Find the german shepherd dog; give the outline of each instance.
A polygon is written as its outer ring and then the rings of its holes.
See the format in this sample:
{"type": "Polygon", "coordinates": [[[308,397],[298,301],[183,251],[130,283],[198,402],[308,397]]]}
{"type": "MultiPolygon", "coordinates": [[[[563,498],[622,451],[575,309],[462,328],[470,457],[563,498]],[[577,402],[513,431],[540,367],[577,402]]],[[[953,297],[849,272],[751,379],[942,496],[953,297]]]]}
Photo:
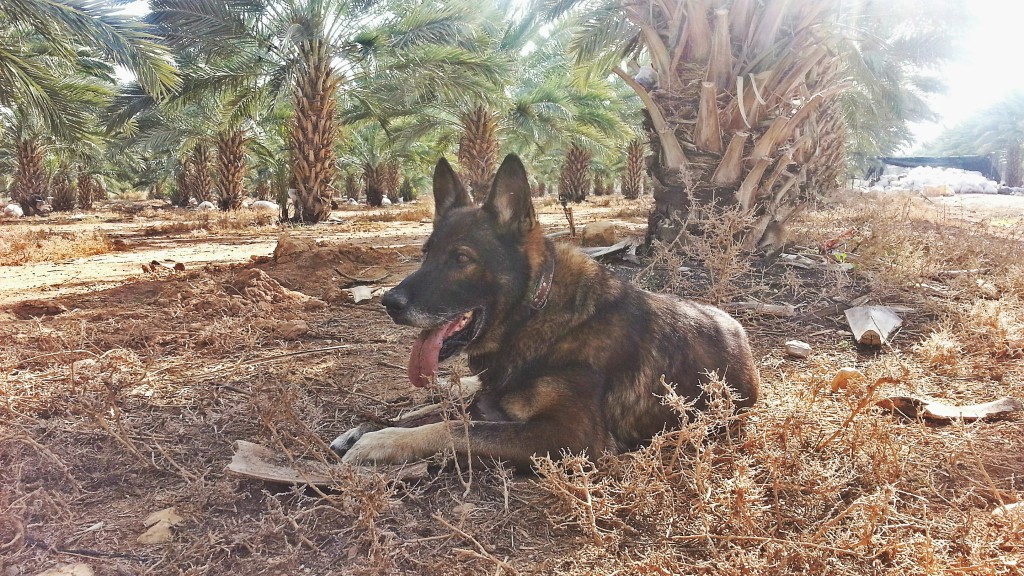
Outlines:
{"type": "Polygon", "coordinates": [[[413,385],[428,386],[439,361],[465,349],[471,371],[479,377],[479,388],[469,406],[470,423],[433,417],[408,419],[392,427],[359,426],[337,438],[331,446],[348,463],[397,463],[424,458],[452,448],[457,455],[500,459],[520,468],[528,468],[534,455],[558,456],[564,451],[598,454],[635,449],[664,429],[679,425],[679,415],[661,402],[663,376],[681,396],[698,400],[707,373],[718,373],[738,395],[737,407],[750,407],[758,398],[759,379],[744,329],[729,314],[710,306],[646,292],[622,280],[573,246],[553,244],[543,233],[533,210],[526,171],[517,156],[505,157],[483,206],[476,206],[446,160],[438,161],[432,182],[436,208],[432,233],[424,245],[422,266],[381,299],[394,322],[423,329],[413,346],[407,372],[413,385]]]}

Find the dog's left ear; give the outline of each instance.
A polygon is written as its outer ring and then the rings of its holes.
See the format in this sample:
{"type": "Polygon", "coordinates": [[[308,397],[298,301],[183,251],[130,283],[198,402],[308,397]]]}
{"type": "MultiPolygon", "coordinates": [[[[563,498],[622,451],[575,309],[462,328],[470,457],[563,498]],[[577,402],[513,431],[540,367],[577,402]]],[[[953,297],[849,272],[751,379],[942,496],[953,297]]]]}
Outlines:
{"type": "Polygon", "coordinates": [[[500,223],[507,226],[514,226],[524,233],[532,229],[537,223],[531,199],[531,193],[526,170],[518,156],[510,154],[504,160],[498,170],[483,208],[497,217],[500,223]]]}

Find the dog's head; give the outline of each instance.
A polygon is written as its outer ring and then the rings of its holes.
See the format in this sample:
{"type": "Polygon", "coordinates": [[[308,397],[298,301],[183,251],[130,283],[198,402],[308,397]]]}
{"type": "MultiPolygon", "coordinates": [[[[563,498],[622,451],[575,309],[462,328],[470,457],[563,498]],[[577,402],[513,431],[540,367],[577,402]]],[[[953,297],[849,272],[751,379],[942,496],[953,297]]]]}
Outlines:
{"type": "Polygon", "coordinates": [[[531,284],[536,284],[539,269],[545,265],[546,247],[532,205],[526,171],[518,157],[511,155],[506,157],[496,175],[488,196],[481,206],[474,205],[470,196],[446,160],[442,159],[436,165],[433,180],[433,191],[435,204],[434,229],[423,248],[424,257],[420,268],[383,296],[382,302],[394,322],[424,329],[414,345],[409,365],[409,379],[417,386],[426,385],[439,362],[472,344],[512,310],[530,301],[531,284]]]}

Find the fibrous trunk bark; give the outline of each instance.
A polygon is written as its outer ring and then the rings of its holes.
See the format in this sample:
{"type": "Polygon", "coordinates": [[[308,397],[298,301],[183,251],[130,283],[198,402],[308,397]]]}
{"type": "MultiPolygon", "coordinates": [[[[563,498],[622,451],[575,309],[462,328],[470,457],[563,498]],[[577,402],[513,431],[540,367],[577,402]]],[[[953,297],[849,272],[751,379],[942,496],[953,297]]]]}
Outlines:
{"type": "Polygon", "coordinates": [[[332,185],[336,172],[334,148],[336,129],[334,121],[335,107],[335,93],[340,82],[340,78],[333,66],[327,42],[319,38],[303,42],[300,48],[301,65],[296,81],[295,90],[294,119],[291,132],[292,156],[291,161],[292,183],[296,191],[296,220],[310,223],[325,220],[330,213],[332,185]]]}
{"type": "Polygon", "coordinates": [[[217,163],[219,198],[218,204],[221,210],[235,210],[241,207],[244,194],[243,183],[246,170],[245,145],[245,132],[240,129],[221,132],[217,138],[217,163]]]}
{"type": "Polygon", "coordinates": [[[187,207],[191,198],[191,190],[192,184],[189,172],[189,166],[187,162],[181,165],[175,177],[175,189],[171,196],[171,202],[175,205],[181,207],[187,207]]]}
{"type": "Polygon", "coordinates": [[[346,197],[350,199],[358,200],[360,193],[360,189],[358,181],[355,174],[350,172],[346,175],[345,184],[345,189],[346,197]]]}
{"type": "Polygon", "coordinates": [[[186,162],[186,175],[189,185],[189,195],[201,203],[210,200],[213,186],[213,182],[210,172],[212,156],[209,146],[204,143],[199,143],[193,149],[190,156],[186,162]]]}
{"type": "Polygon", "coordinates": [[[591,172],[590,168],[591,158],[591,153],[574,142],[567,151],[559,179],[559,199],[563,204],[568,202],[577,203],[582,202],[586,197],[591,185],[591,172]]]}
{"type": "Polygon", "coordinates": [[[80,170],[77,177],[77,199],[79,208],[83,210],[91,210],[93,207],[93,203],[97,196],[95,178],[93,175],[84,170],[80,170]]]}
{"type": "Polygon", "coordinates": [[[398,203],[399,199],[399,189],[401,177],[398,162],[394,160],[385,163],[384,168],[383,181],[382,183],[385,194],[392,203],[398,203]]]}
{"type": "Polygon", "coordinates": [[[626,152],[626,164],[622,182],[622,193],[625,198],[630,199],[636,199],[641,195],[643,188],[643,183],[646,172],[645,158],[644,157],[646,148],[645,143],[641,140],[637,139],[632,141],[627,145],[626,152]]]}
{"type": "Polygon", "coordinates": [[[615,70],[640,96],[647,111],[645,122],[653,153],[651,168],[655,206],[648,223],[648,239],[672,240],[684,229],[698,234],[725,210],[738,210],[749,223],[743,232],[743,248],[752,249],[769,244],[778,236],[767,232],[780,229],[814,193],[839,187],[844,169],[844,125],[836,107],[837,97],[844,86],[836,56],[824,47],[822,38],[836,9],[835,0],[735,0],[711,12],[707,0],[667,0],[651,11],[626,9],[627,16],[641,27],[644,44],[652,55],[652,64],[661,79],[659,88],[649,92],[619,70],[615,70]]]}
{"type": "Polygon", "coordinates": [[[385,192],[383,181],[384,181],[384,167],[379,164],[375,165],[370,163],[363,164],[363,178],[367,202],[371,206],[377,207],[382,205],[385,192]]]}
{"type": "Polygon", "coordinates": [[[44,166],[44,151],[36,138],[26,138],[16,140],[16,166],[12,199],[21,206],[25,216],[42,215],[42,206],[45,201],[48,183],[49,179],[44,166]]]}
{"type": "Polygon", "coordinates": [[[496,170],[499,151],[499,144],[497,136],[497,120],[487,107],[481,104],[476,106],[462,116],[463,133],[459,144],[458,159],[462,172],[462,180],[474,198],[483,199],[488,193],[492,179],[496,170]]]}

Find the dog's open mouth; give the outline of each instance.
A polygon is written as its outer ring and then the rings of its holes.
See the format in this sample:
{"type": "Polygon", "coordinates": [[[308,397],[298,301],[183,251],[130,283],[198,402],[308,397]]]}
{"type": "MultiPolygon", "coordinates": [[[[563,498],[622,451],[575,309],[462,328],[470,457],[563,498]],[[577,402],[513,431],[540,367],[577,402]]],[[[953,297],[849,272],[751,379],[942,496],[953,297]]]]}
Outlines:
{"type": "Polygon", "coordinates": [[[411,383],[419,388],[429,385],[440,361],[445,360],[464,348],[477,337],[482,323],[477,320],[482,314],[482,310],[477,309],[465,312],[453,320],[440,326],[423,330],[414,344],[408,366],[408,376],[411,383]]]}

